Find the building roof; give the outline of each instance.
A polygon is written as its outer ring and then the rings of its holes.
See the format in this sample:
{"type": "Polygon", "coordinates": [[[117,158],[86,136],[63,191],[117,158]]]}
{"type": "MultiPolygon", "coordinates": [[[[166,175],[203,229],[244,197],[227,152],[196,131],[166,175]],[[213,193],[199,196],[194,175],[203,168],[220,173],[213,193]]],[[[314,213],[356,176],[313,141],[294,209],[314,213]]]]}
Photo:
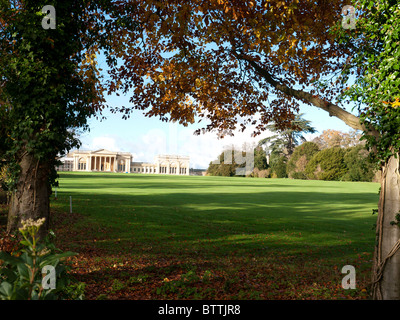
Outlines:
{"type": "Polygon", "coordinates": [[[94,151],[88,150],[78,150],[80,149],[72,151],[67,155],[71,157],[72,156],[75,154],[85,154],[89,155],[98,154],[104,155],[102,154],[115,155],[119,155],[132,156],[132,154],[128,152],[111,151],[106,149],[99,149],[94,151]]]}

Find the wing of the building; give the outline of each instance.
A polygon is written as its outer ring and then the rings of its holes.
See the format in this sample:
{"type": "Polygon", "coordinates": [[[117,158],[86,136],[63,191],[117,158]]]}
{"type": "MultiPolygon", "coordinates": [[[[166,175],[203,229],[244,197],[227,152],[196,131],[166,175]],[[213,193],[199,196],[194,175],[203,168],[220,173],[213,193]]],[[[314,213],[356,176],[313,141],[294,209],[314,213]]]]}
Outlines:
{"type": "Polygon", "coordinates": [[[159,155],[154,158],[154,163],[140,162],[133,162],[133,158],[131,154],[126,152],[115,152],[103,149],[93,151],[77,150],[69,153],[66,157],[60,159],[63,164],[57,167],[57,171],[76,171],[99,172],[120,172],[133,173],[156,174],[189,175],[189,169],[190,159],[188,156],[172,155],[159,155]]]}

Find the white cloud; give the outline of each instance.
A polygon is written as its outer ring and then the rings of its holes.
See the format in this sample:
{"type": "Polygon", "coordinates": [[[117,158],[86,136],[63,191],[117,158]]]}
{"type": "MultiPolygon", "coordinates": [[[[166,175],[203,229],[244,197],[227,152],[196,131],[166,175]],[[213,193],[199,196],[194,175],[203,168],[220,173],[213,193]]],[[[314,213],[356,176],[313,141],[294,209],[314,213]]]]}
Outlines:
{"type": "Polygon", "coordinates": [[[190,157],[190,166],[194,168],[207,168],[210,162],[217,159],[218,155],[222,153],[224,147],[233,145],[238,148],[242,147],[245,142],[248,145],[255,144],[264,137],[269,136],[268,131],[257,137],[251,137],[252,128],[249,128],[243,132],[238,131],[234,132],[234,136],[228,136],[219,140],[217,134],[209,132],[201,135],[194,135],[194,130],[171,123],[163,129],[151,129],[138,135],[131,136],[127,133],[121,136],[117,135],[106,135],[94,137],[88,141],[83,143],[82,149],[93,150],[104,148],[113,151],[131,152],[133,156],[133,161],[144,161],[153,162],[154,157],[159,154],[171,154],[186,155],[190,157]]]}
{"type": "Polygon", "coordinates": [[[116,151],[120,151],[117,145],[117,139],[112,137],[106,136],[103,136],[99,137],[94,137],[91,143],[90,148],[90,149],[95,150],[102,149],[106,149],[116,151]]]}

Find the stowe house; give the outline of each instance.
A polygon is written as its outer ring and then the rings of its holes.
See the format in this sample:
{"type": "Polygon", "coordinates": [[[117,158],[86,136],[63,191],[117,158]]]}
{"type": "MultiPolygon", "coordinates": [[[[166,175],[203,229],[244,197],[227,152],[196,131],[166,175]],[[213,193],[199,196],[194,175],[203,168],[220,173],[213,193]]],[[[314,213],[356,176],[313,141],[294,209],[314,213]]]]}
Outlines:
{"type": "Polygon", "coordinates": [[[159,155],[154,158],[154,163],[138,162],[133,162],[131,153],[124,152],[114,152],[103,149],[94,151],[85,151],[77,150],[68,154],[65,158],[61,159],[62,165],[57,167],[57,171],[75,171],[114,172],[135,173],[185,175],[189,175],[189,156],[169,155],[159,155]]]}

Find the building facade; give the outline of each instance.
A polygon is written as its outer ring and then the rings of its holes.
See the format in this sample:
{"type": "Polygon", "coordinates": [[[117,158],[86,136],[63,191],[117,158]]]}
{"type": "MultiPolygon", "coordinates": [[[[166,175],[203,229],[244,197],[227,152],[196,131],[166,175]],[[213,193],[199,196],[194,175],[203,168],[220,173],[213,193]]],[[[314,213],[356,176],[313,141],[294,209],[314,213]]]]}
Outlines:
{"type": "Polygon", "coordinates": [[[133,158],[130,153],[122,152],[115,152],[104,149],[93,151],[85,151],[77,150],[70,153],[64,158],[60,159],[63,164],[57,167],[57,171],[71,171],[118,172],[133,173],[156,174],[189,175],[189,169],[190,159],[188,156],[170,155],[159,155],[154,158],[154,163],[138,162],[132,162],[133,158]]]}

